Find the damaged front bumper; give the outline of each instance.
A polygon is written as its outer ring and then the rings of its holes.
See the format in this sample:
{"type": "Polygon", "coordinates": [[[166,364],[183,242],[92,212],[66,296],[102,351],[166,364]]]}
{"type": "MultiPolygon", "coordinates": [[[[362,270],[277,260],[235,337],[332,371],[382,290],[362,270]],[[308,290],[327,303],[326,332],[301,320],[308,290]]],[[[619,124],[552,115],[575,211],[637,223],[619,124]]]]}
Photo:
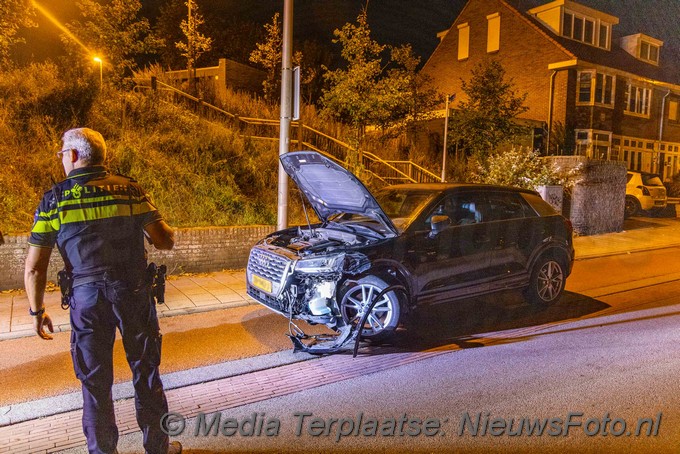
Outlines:
{"type": "Polygon", "coordinates": [[[361,330],[375,303],[387,293],[404,287],[392,286],[385,289],[373,298],[372,303],[359,312],[354,320],[349,322],[342,319],[337,298],[337,291],[341,281],[349,276],[360,274],[370,268],[370,261],[362,254],[341,252],[327,255],[299,258],[293,252],[283,248],[262,244],[252,249],[246,273],[247,293],[259,303],[289,319],[290,327],[288,335],[293,344],[295,352],[301,351],[313,354],[327,354],[345,350],[354,349],[355,355],[361,338],[361,330]],[[312,324],[323,324],[334,332],[334,335],[307,335],[293,321],[302,320],[312,324]]]}

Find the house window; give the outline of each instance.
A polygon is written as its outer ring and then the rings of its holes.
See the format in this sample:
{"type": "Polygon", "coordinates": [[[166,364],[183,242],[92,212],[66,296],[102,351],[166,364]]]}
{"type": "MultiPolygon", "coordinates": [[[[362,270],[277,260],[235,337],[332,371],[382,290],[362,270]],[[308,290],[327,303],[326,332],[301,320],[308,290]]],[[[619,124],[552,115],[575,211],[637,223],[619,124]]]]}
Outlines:
{"type": "Polygon", "coordinates": [[[581,71],[578,77],[578,103],[585,104],[599,104],[609,106],[613,106],[614,100],[614,89],[615,80],[614,76],[609,75],[592,71],[581,71]]]}
{"type": "Polygon", "coordinates": [[[500,47],[500,13],[495,13],[487,16],[488,25],[487,42],[487,53],[497,52],[500,47]]]}
{"type": "Polygon", "coordinates": [[[659,55],[659,47],[653,44],[649,43],[645,41],[641,41],[640,46],[640,54],[639,58],[653,63],[658,63],[659,55]]]}
{"type": "Polygon", "coordinates": [[[614,77],[610,75],[606,75],[598,72],[596,80],[595,95],[595,103],[597,103],[609,105],[613,105],[614,77]]]}
{"type": "Polygon", "coordinates": [[[590,44],[594,44],[594,25],[595,25],[593,21],[586,19],[584,19],[584,30],[583,41],[586,43],[590,44]]]}
{"type": "Polygon", "coordinates": [[[573,35],[573,15],[569,13],[565,12],[563,16],[563,25],[562,32],[563,36],[570,37],[574,36],[573,35]]]}
{"type": "Polygon", "coordinates": [[[669,103],[669,108],[668,119],[671,121],[678,121],[678,101],[672,100],[669,103]]]}
{"type": "Polygon", "coordinates": [[[593,72],[580,72],[578,78],[579,82],[578,95],[578,103],[591,103],[592,95],[592,80],[593,72]]]}
{"type": "Polygon", "coordinates": [[[600,24],[599,31],[599,39],[598,46],[602,48],[607,48],[609,27],[608,26],[604,24],[600,24]]]}
{"type": "Polygon", "coordinates": [[[469,58],[469,43],[470,29],[468,23],[458,25],[458,60],[463,60],[469,58]]]}
{"type": "Polygon", "coordinates": [[[564,11],[562,17],[562,35],[569,38],[591,45],[603,48],[608,50],[609,38],[609,29],[610,25],[602,22],[593,18],[586,17],[569,11],[564,11]]]}
{"type": "Polygon", "coordinates": [[[636,114],[648,117],[650,112],[651,96],[651,89],[637,86],[634,85],[629,82],[627,85],[625,97],[626,100],[625,113],[636,114]]]}

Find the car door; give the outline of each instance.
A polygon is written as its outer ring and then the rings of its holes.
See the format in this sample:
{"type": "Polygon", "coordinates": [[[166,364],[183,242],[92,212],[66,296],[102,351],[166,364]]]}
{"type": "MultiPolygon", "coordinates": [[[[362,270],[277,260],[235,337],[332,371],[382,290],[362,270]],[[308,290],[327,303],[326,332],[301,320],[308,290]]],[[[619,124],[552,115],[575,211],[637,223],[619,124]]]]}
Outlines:
{"type": "Polygon", "coordinates": [[[542,224],[542,218],[535,213],[526,201],[518,192],[505,191],[487,193],[489,216],[488,221],[495,226],[494,230],[497,234],[490,255],[490,273],[498,277],[494,284],[503,285],[511,281],[520,280],[527,277],[528,261],[535,246],[540,243],[545,232],[542,224]]]}
{"type": "Polygon", "coordinates": [[[419,290],[421,304],[433,303],[485,291],[484,284],[489,275],[490,250],[492,243],[492,235],[482,217],[482,207],[486,202],[483,194],[474,193],[448,195],[438,202],[421,220],[417,230],[413,235],[409,252],[411,266],[414,272],[419,290]],[[437,233],[432,230],[431,221],[434,216],[447,216],[449,221],[447,226],[437,233]]]}

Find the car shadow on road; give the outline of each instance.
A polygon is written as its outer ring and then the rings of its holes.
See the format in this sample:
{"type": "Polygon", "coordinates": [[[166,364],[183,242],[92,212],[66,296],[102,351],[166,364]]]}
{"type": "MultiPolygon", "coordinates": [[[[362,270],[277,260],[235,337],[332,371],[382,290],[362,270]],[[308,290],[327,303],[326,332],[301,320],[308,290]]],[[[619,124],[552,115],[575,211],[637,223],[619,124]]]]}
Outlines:
{"type": "Polygon", "coordinates": [[[389,344],[369,345],[364,351],[374,354],[390,351],[389,345],[399,350],[416,351],[431,349],[453,349],[476,348],[487,345],[486,339],[489,335],[498,337],[499,332],[534,328],[581,318],[611,307],[600,301],[577,293],[565,292],[558,304],[541,307],[530,305],[523,300],[521,293],[514,291],[506,292],[423,308],[408,318],[404,324],[405,329],[400,329],[389,344]]]}

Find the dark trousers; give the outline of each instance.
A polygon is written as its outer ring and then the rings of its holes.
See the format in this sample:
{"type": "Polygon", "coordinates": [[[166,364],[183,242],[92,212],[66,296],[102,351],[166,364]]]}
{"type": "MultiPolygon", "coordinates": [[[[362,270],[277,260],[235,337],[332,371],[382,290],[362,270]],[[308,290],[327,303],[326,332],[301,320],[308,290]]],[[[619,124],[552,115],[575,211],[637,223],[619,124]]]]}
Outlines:
{"type": "Polygon", "coordinates": [[[149,454],[166,454],[168,447],[168,436],[161,431],[160,418],[169,410],[159,373],[161,338],[155,306],[149,299],[146,289],[134,291],[125,283],[103,281],[80,285],[74,289],[70,313],[72,330],[71,341],[71,350],[75,373],[82,384],[83,402],[83,428],[90,453],[115,453],[118,437],[118,429],[116,425],[111,390],[113,382],[113,349],[116,327],[120,330],[126,355],[133,377],[137,422],[143,434],[145,452],[149,454]]]}

